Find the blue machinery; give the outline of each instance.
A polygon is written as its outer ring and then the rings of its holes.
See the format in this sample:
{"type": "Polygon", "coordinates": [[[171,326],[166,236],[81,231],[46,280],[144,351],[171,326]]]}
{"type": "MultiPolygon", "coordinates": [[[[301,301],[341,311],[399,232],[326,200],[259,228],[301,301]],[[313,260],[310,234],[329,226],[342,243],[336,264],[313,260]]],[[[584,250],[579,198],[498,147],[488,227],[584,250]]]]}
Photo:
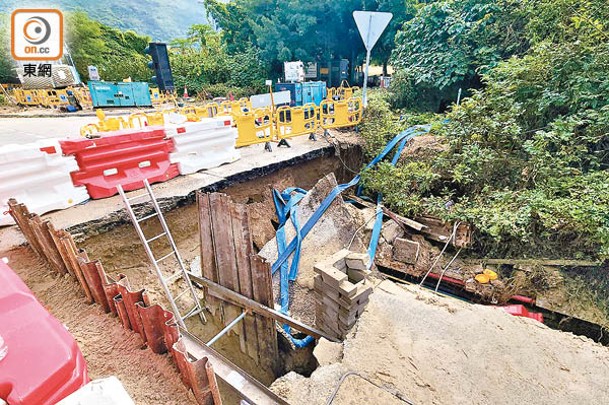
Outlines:
{"type": "MultiPolygon", "coordinates": [[[[278,249],[278,259],[272,266],[272,275],[280,269],[280,300],[281,312],[287,315],[289,307],[289,281],[294,282],[297,276],[300,257],[300,250],[302,241],[336,198],[345,190],[358,184],[361,178],[359,173],[350,182],[339,185],[331,191],[305,224],[301,228],[297,216],[296,206],[306,194],[306,190],[299,188],[289,188],[281,192],[273,190],[274,203],[279,221],[279,227],[276,233],[276,238],[278,249]],[[296,231],[296,236],[287,244],[285,234],[285,226],[289,218],[296,231]],[[293,255],[291,263],[289,258],[293,255]]],[[[395,153],[391,161],[392,166],[396,164],[402,151],[409,140],[420,134],[428,133],[431,127],[430,125],[410,127],[393,138],[386,146],[382,152],[378,155],[366,166],[364,170],[374,167],[382,160],[397,146],[395,153]]],[[[382,213],[381,206],[382,194],[377,195],[377,204],[374,227],[368,250],[371,266],[374,260],[382,225],[382,213]]],[[[283,329],[297,348],[305,347],[315,340],[312,336],[307,336],[303,339],[299,339],[292,336],[289,325],[283,324],[283,329]]],[[[358,194],[361,194],[361,185],[358,189],[358,194]]]]}

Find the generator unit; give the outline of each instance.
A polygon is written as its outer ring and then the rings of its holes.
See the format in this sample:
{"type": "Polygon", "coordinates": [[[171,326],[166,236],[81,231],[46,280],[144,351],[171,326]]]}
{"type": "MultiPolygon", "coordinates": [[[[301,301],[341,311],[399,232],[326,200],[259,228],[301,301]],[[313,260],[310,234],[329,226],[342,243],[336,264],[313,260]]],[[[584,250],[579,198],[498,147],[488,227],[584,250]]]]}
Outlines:
{"type": "Polygon", "coordinates": [[[320,80],[325,81],[328,87],[340,87],[341,83],[345,80],[349,81],[349,61],[346,59],[339,59],[341,60],[336,60],[324,62],[320,63],[319,72],[320,80]]]}
{"type": "Polygon", "coordinates": [[[142,82],[116,82],[94,81],[89,81],[88,84],[91,96],[92,102],[94,108],[103,107],[131,107],[152,106],[148,83],[142,82]]]}
{"type": "Polygon", "coordinates": [[[301,106],[305,104],[312,103],[320,105],[321,101],[326,98],[327,92],[326,82],[321,81],[315,82],[305,82],[283,83],[275,83],[275,91],[290,91],[290,106],[301,106]]]}

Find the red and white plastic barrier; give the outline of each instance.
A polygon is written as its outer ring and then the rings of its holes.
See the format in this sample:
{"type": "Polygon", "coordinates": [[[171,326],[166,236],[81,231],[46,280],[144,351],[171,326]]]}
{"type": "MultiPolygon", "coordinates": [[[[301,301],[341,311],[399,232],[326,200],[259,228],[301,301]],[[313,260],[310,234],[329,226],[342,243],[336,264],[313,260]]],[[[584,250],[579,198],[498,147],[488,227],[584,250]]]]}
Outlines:
{"type": "Polygon", "coordinates": [[[8,199],[14,198],[24,203],[35,212],[40,214],[59,209],[64,209],[90,199],[85,187],[74,187],[70,173],[78,170],[78,165],[73,157],[63,157],[57,140],[45,140],[34,143],[19,145],[12,144],[0,147],[0,226],[14,224],[12,217],[8,213],[8,199]]]}
{"type": "Polygon", "coordinates": [[[198,122],[186,122],[182,124],[165,126],[166,135],[173,140],[175,148],[170,155],[171,163],[177,164],[181,175],[191,174],[201,170],[215,167],[238,160],[241,153],[236,149],[237,129],[233,127],[232,116],[220,116],[213,118],[206,118],[198,122]]]}
{"type": "Polygon", "coordinates": [[[91,197],[95,199],[109,197],[118,193],[116,186],[120,184],[127,191],[143,188],[143,180],[147,178],[150,183],[167,181],[179,175],[177,165],[170,163],[169,154],[173,148],[173,141],[165,139],[165,129],[161,127],[146,127],[139,129],[131,129],[104,133],[103,137],[94,139],[77,139],[60,141],[62,151],[66,155],[75,155],[79,170],[71,175],[75,185],[85,185],[91,197]]]}
{"type": "Polygon", "coordinates": [[[66,328],[42,306],[32,292],[8,265],[0,260],[0,330],[7,350],[6,357],[0,360],[0,403],[17,404],[30,404],[53,405],[89,382],[85,360],[77,344],[66,328]]]}

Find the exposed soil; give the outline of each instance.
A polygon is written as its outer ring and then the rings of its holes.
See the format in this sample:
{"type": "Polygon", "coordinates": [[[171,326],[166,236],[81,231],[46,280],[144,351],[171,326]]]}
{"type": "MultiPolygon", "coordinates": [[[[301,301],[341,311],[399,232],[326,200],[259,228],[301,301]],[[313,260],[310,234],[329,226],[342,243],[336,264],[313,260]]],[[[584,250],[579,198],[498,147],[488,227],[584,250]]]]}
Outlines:
{"type": "MultiPolygon", "coordinates": [[[[138,335],[123,329],[119,321],[106,314],[97,305],[87,305],[79,292],[77,283],[70,278],[57,276],[27,247],[23,246],[6,252],[0,252],[0,257],[7,256],[11,267],[20,275],[41,301],[74,335],[87,361],[91,378],[100,378],[115,374],[138,404],[179,404],[194,403],[194,398],[183,385],[170,357],[157,355],[148,350],[142,350],[142,342],[138,335]]],[[[108,275],[122,273],[128,276],[132,288],[146,288],[151,302],[161,304],[168,308],[167,302],[133,226],[129,223],[114,228],[104,233],[79,241],[78,246],[86,249],[90,259],[100,259],[108,275]]],[[[271,194],[271,188],[282,189],[294,186],[308,189],[327,173],[337,171],[341,178],[345,178],[343,165],[335,158],[319,158],[295,167],[287,168],[249,182],[231,186],[223,191],[231,196],[234,201],[247,204],[255,214],[257,222],[254,227],[267,230],[266,234],[256,235],[261,246],[275,235],[270,220],[275,217],[271,194]]],[[[198,217],[197,206],[193,204],[170,211],[165,215],[179,250],[188,267],[199,254],[198,217]]],[[[267,370],[263,370],[239,350],[239,338],[229,334],[214,344],[214,348],[225,355],[265,384],[270,384],[275,377],[267,370]]],[[[208,322],[205,326],[192,317],[189,321],[189,330],[206,342],[222,328],[208,313],[208,322]]],[[[148,237],[160,233],[160,224],[150,221],[142,227],[148,237]]],[[[237,403],[238,397],[226,387],[221,384],[222,395],[227,403],[237,403]]],[[[161,243],[154,249],[158,256],[164,255],[169,247],[161,243]]],[[[175,270],[175,264],[168,262],[165,270],[175,270]]]]}
{"type": "MultiPolygon", "coordinates": [[[[291,373],[276,381],[271,388],[293,404],[325,404],[335,388],[340,377],[348,371],[356,371],[363,377],[418,404],[498,404],[533,403],[538,404],[609,403],[609,349],[588,339],[553,330],[534,320],[510,316],[500,309],[470,304],[413,286],[401,287],[389,281],[385,281],[376,287],[366,310],[344,343],[342,362],[318,368],[308,379],[291,373]]],[[[358,396],[363,385],[358,383],[353,395],[358,396]]]]}
{"type": "Polygon", "coordinates": [[[114,375],[121,381],[127,391],[137,404],[196,404],[195,398],[184,386],[169,354],[159,355],[144,347],[141,338],[135,333],[124,329],[118,319],[103,312],[99,306],[86,304],[77,282],[70,277],[59,276],[28,247],[18,247],[1,255],[8,257],[10,266],[25,282],[47,309],[66,326],[77,342],[86,360],[90,379],[103,378],[114,375]]]}

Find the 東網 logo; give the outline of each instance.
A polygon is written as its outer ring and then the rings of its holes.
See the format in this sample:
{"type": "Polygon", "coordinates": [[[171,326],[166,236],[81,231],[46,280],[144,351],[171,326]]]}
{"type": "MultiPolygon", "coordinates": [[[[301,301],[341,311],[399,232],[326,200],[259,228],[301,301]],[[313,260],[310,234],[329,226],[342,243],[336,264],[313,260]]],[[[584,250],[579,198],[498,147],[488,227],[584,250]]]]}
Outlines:
{"type": "Polygon", "coordinates": [[[20,61],[46,61],[57,60],[61,58],[63,54],[63,15],[60,10],[52,9],[19,9],[12,12],[11,23],[11,48],[13,59],[20,61]]]}

